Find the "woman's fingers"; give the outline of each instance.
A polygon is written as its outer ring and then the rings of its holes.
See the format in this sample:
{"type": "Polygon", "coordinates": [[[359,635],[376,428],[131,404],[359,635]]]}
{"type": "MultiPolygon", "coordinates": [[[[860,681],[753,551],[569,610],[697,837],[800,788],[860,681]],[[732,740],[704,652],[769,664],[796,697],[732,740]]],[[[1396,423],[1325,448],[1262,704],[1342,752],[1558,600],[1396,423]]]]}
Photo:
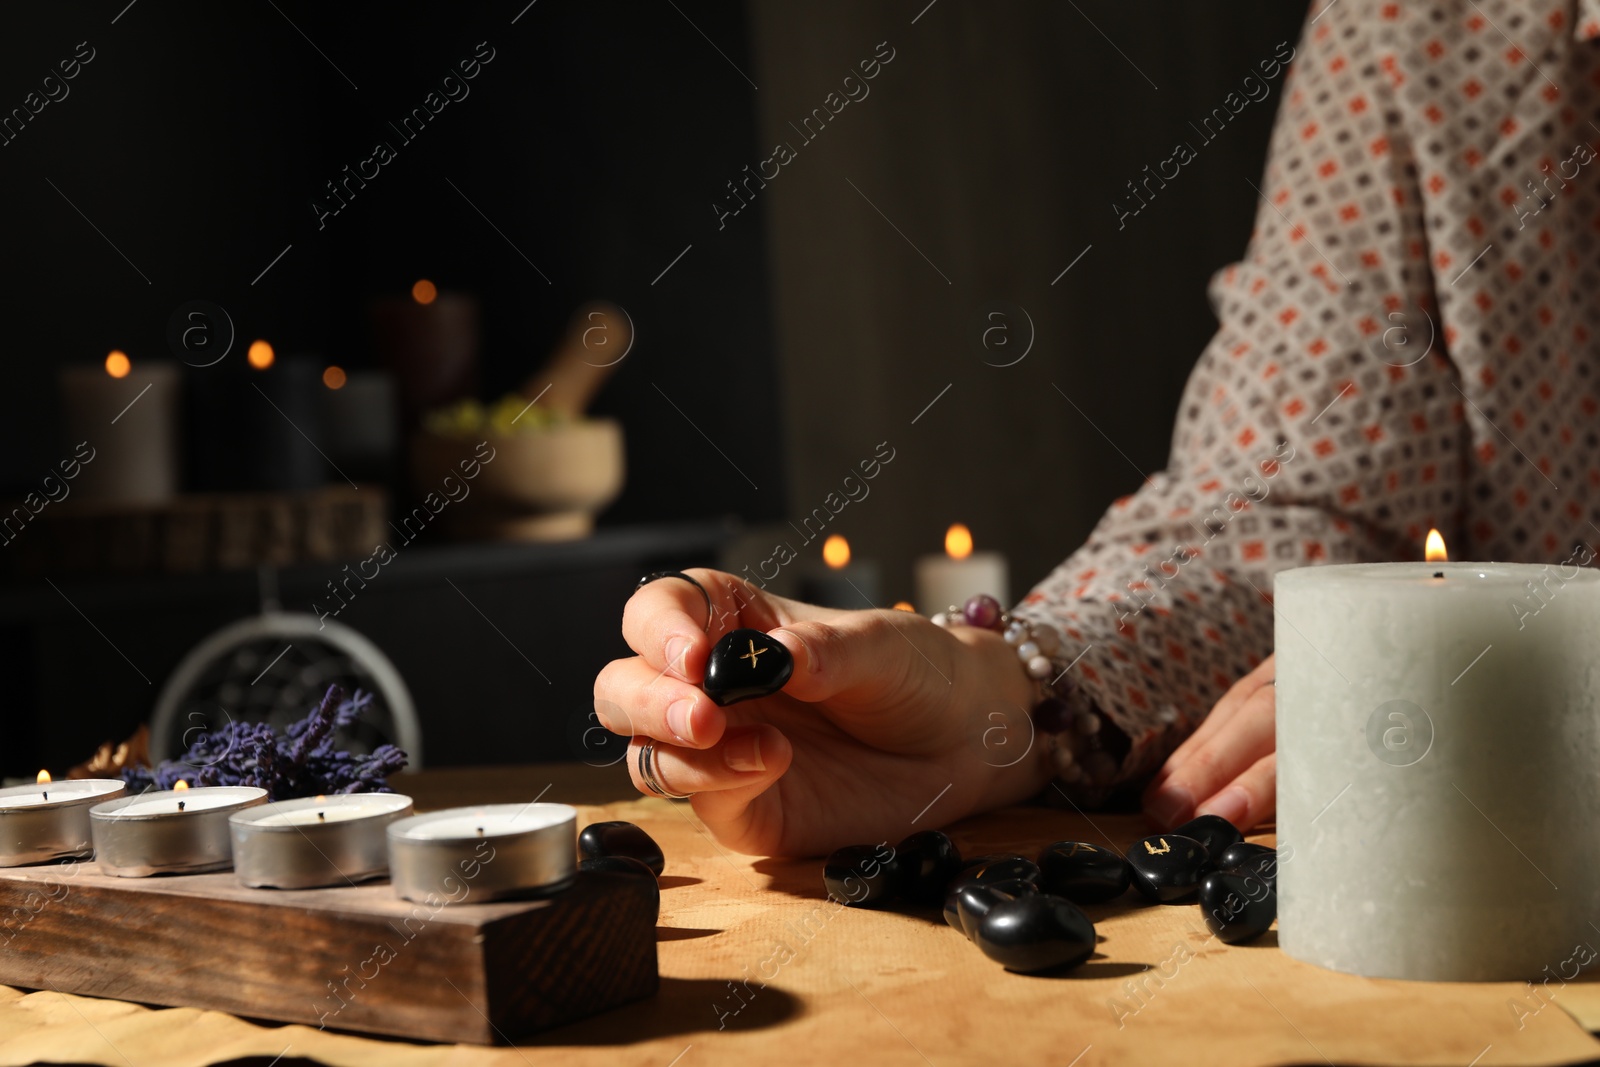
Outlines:
{"type": "Polygon", "coordinates": [[[1196,815],[1216,814],[1227,820],[1246,833],[1275,814],[1275,751],[1260,758],[1236,779],[1199,805],[1196,815]]]}
{"type": "MultiPolygon", "coordinates": [[[[672,670],[681,680],[692,681],[701,677],[712,640],[707,634],[714,612],[708,612],[707,599],[694,585],[679,578],[663,577],[647,583],[632,594],[624,606],[622,632],[629,647],[657,670],[672,670]]],[[[717,572],[696,569],[687,572],[703,586],[709,596],[716,583],[717,572]]]]}
{"type": "Polygon", "coordinates": [[[1147,813],[1164,827],[1170,828],[1190,818],[1203,803],[1221,799],[1217,795],[1264,757],[1274,752],[1275,689],[1269,685],[1258,688],[1240,704],[1228,718],[1192,747],[1186,758],[1164,778],[1146,791],[1144,806],[1147,813]]]}
{"type": "Polygon", "coordinates": [[[641,657],[611,661],[597,676],[594,688],[595,712],[602,725],[611,732],[628,736],[643,736],[685,747],[705,748],[715,744],[722,738],[727,722],[724,712],[699,688],[681,680],[673,674],[654,668],[641,657]]]}
{"type": "Polygon", "coordinates": [[[801,701],[818,702],[845,696],[856,698],[877,693],[901,702],[914,695],[906,691],[921,670],[931,673],[940,669],[937,664],[945,664],[941,687],[948,683],[950,649],[944,647],[950,636],[931,625],[917,626],[920,617],[888,610],[833,612],[833,618],[792,621],[770,633],[794,656],[794,671],[783,692],[801,701]]]}
{"type": "Polygon", "coordinates": [[[1262,686],[1270,684],[1275,677],[1275,658],[1270,656],[1233,685],[1219,700],[1211,712],[1195,731],[1169,755],[1168,759],[1147,788],[1146,795],[1150,795],[1196,751],[1209,744],[1213,736],[1223,730],[1244,705],[1262,686]]]}
{"type": "Polygon", "coordinates": [[[698,682],[703,676],[707,656],[714,642],[727,631],[742,626],[765,630],[780,624],[780,604],[787,608],[792,603],[767,595],[743,579],[717,570],[694,568],[684,572],[695,579],[705,591],[705,595],[691,583],[675,577],[661,577],[637,589],[624,605],[622,633],[630,648],[658,670],[667,670],[687,681],[698,682]],[[707,598],[712,606],[708,616],[707,598]]]}
{"type": "MultiPolygon", "coordinates": [[[[719,799],[710,807],[719,819],[732,818],[787,770],[793,754],[789,742],[775,726],[759,724],[727,728],[719,744],[707,749],[693,749],[657,742],[653,751],[655,777],[663,789],[671,793],[695,795],[712,794],[719,799]]],[[[628,765],[635,786],[646,795],[656,795],[646,782],[639,768],[640,742],[629,748],[628,765]]],[[[702,809],[697,798],[697,811],[710,824],[710,813],[702,809]]]]}

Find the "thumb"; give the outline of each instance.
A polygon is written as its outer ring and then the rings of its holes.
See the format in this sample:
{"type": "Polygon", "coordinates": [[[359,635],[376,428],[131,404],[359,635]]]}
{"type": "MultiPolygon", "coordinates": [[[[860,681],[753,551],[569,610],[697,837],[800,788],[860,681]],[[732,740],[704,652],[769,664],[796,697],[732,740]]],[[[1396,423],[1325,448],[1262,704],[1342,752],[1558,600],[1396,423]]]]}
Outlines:
{"type": "Polygon", "coordinates": [[[936,664],[949,658],[943,644],[948,635],[928,622],[927,633],[913,632],[921,627],[901,627],[901,619],[914,622],[921,619],[904,612],[876,610],[847,613],[831,621],[809,620],[793,622],[770,632],[794,657],[794,672],[782,691],[800,701],[819,702],[847,694],[871,699],[875,695],[905,695],[900,691],[910,681],[916,664],[926,663],[930,671],[938,669],[936,664]]]}

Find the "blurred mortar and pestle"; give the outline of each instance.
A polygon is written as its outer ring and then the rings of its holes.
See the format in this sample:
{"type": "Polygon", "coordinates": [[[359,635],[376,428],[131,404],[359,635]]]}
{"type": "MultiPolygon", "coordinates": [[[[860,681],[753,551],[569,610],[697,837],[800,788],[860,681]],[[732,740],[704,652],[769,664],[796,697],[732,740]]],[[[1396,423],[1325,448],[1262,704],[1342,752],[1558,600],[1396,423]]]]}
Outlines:
{"type": "Polygon", "coordinates": [[[634,331],[628,314],[617,305],[598,301],[579,308],[546,365],[526,380],[518,391],[487,407],[472,399],[426,413],[412,443],[411,466],[415,490],[446,495],[445,477],[461,482],[464,471],[476,470],[465,495],[453,498],[441,516],[455,537],[477,540],[555,541],[585,537],[592,531],[595,516],[620,493],[624,478],[623,430],[615,419],[586,417],[587,406],[632,347],[634,331]]]}

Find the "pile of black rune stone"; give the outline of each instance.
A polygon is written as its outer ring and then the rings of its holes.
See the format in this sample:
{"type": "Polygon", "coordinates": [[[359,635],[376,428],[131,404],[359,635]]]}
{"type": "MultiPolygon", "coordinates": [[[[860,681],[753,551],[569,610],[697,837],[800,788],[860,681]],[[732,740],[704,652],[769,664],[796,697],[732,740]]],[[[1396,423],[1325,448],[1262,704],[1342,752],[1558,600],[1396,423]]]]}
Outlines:
{"type": "Polygon", "coordinates": [[[964,860],[950,837],[937,830],[914,833],[892,848],[884,844],[847,846],[829,855],[823,870],[828,895],[850,906],[880,906],[900,901],[916,904],[942,903],[946,922],[972,940],[985,955],[1013,971],[1028,973],[1073,967],[1089,958],[1096,946],[1096,928],[1078,906],[1106,903],[1132,889],[1152,903],[1181,904],[1198,899],[1207,928],[1223,943],[1242,943],[1262,935],[1276,919],[1277,850],[1244,841],[1242,833],[1224,818],[1207,814],[1168,832],[1136,841],[1125,855],[1084,842],[1060,841],[1045,847],[1033,861],[1019,854],[988,854],[964,860]]]}

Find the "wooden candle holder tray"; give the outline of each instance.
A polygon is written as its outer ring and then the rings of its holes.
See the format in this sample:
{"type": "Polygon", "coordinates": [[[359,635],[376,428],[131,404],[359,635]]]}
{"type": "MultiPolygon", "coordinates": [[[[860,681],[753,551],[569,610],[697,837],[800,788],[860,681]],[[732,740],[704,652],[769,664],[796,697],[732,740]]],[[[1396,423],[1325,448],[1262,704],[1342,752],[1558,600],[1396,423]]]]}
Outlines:
{"type": "Polygon", "coordinates": [[[247,889],[230,872],[132,879],[104,875],[92,860],[79,863],[0,869],[0,980],[3,984],[162,1005],[212,1009],[249,1017],[432,1041],[500,1044],[654,994],[658,988],[655,888],[639,878],[581,871],[573,886],[548,899],[518,902],[417,904],[400,900],[386,881],[336,888],[290,891],[247,889]]]}

